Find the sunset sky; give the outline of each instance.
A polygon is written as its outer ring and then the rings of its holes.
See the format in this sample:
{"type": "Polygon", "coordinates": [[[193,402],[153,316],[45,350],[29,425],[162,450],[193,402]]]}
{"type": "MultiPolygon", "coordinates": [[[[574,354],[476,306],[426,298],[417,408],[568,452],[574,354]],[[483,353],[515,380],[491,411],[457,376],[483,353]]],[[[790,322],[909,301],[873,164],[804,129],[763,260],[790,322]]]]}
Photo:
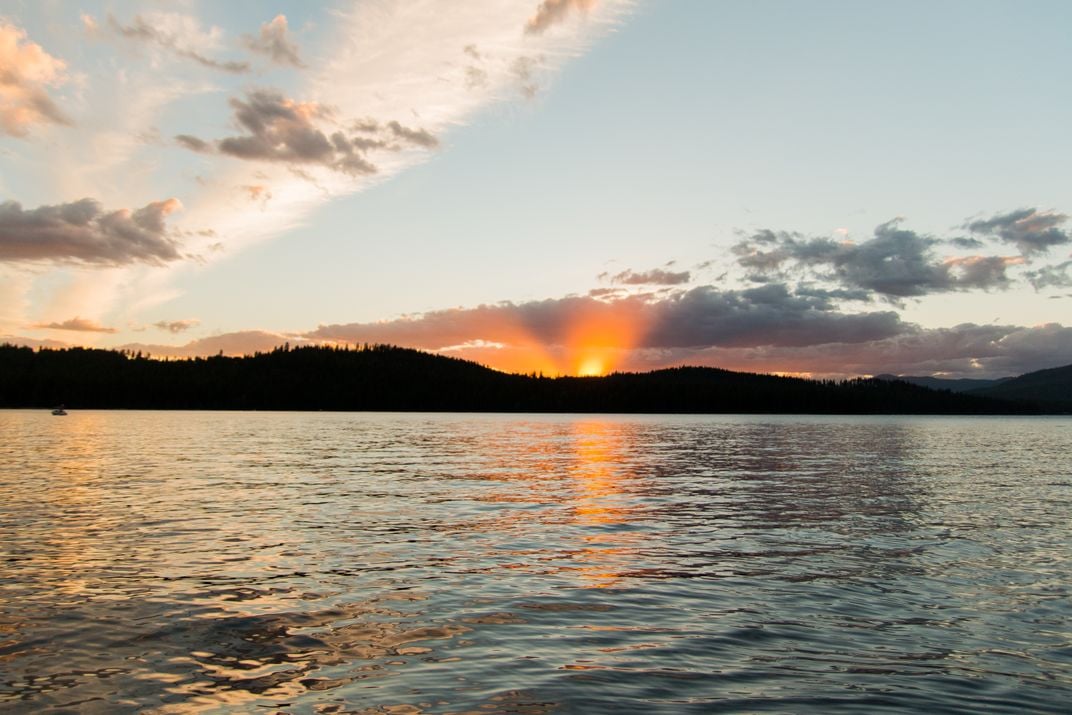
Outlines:
{"type": "Polygon", "coordinates": [[[690,0],[415,0],[96,2],[6,0],[0,4],[0,342],[132,348],[161,356],[249,353],[282,344],[392,343],[472,359],[499,369],[577,374],[698,364],[753,371],[836,375],[899,374],[995,377],[1072,363],[1072,39],[1072,4],[1064,0],[935,0],[888,3],[690,0]]]}

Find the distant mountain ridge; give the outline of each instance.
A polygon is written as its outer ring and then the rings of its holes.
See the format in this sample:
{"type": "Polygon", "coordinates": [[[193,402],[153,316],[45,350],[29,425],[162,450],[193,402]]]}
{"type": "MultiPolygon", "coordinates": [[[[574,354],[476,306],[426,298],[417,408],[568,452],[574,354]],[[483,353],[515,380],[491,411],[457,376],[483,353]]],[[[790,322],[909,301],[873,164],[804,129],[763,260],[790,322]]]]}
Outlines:
{"type": "Polygon", "coordinates": [[[679,367],[644,373],[617,373],[602,377],[549,377],[502,373],[469,361],[392,346],[374,345],[356,349],[321,347],[282,348],[250,356],[157,360],[126,352],[86,349],[49,350],[0,345],[0,407],[52,407],[63,402],[68,408],[282,410],[637,413],[885,414],[1021,414],[1041,411],[1038,405],[1012,402],[987,396],[934,390],[900,381],[869,379],[824,381],[728,371],[705,367],[679,367]]]}
{"type": "Polygon", "coordinates": [[[1072,410],[1072,364],[1065,366],[1041,370],[1025,374],[990,386],[986,386],[971,390],[964,394],[1010,400],[1029,401],[1044,404],[1064,405],[1067,410],[1072,410]]]}
{"type": "Polygon", "coordinates": [[[1007,377],[992,379],[964,378],[955,379],[926,376],[898,376],[890,374],[875,375],[875,379],[890,381],[901,381],[935,390],[948,390],[952,392],[967,392],[972,390],[988,388],[1015,378],[1007,377]]]}
{"type": "Polygon", "coordinates": [[[899,381],[924,387],[934,390],[947,390],[953,393],[1036,404],[1044,411],[1072,412],[1072,365],[1033,371],[1016,377],[1008,377],[990,380],[965,378],[959,379],[950,379],[920,376],[898,376],[887,374],[877,375],[876,380],[899,381]]]}

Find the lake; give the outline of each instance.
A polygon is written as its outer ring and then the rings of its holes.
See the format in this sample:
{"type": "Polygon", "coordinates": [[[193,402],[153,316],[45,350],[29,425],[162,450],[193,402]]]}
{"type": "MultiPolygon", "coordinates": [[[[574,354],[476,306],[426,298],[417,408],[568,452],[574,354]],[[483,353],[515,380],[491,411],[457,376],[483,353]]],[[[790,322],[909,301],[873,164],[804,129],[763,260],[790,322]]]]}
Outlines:
{"type": "Polygon", "coordinates": [[[1072,683],[1072,418],[540,415],[75,411],[66,417],[7,409],[0,421],[0,712],[203,713],[900,712],[1068,712],[1072,683]]]}

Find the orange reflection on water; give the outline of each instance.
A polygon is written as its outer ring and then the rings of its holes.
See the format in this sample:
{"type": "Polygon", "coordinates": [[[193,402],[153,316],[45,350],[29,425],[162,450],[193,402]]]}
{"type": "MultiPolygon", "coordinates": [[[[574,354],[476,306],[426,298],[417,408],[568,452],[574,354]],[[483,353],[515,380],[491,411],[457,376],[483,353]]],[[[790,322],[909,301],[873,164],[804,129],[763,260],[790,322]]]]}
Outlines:
{"type": "Polygon", "coordinates": [[[84,594],[96,588],[86,576],[93,564],[107,563],[108,557],[105,550],[116,516],[100,508],[96,483],[102,476],[102,461],[106,455],[101,454],[99,434],[105,429],[101,415],[90,412],[80,412],[63,417],[42,417],[51,420],[55,431],[50,434],[52,441],[43,448],[51,452],[53,460],[47,477],[48,485],[40,494],[49,507],[54,523],[47,542],[53,585],[58,591],[72,595],[84,594]]]}
{"type": "Polygon", "coordinates": [[[583,537],[584,546],[574,553],[574,560],[579,562],[578,572],[595,588],[612,587],[624,578],[635,555],[635,551],[642,537],[639,532],[615,528],[627,523],[637,510],[624,485],[631,475],[626,471],[626,441],[616,423],[598,419],[582,419],[571,424],[576,465],[572,471],[576,486],[576,497],[573,512],[579,525],[591,527],[591,532],[583,537]]]}

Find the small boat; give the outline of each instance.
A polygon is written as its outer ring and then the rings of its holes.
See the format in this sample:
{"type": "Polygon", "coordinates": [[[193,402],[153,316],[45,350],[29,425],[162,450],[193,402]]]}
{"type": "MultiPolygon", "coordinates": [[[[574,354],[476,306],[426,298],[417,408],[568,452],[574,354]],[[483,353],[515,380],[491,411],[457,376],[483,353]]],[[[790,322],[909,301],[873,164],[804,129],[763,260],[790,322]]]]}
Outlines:
{"type": "Polygon", "coordinates": [[[51,414],[55,416],[65,416],[68,414],[64,408],[65,407],[61,405],[51,410],[51,414]]]}

